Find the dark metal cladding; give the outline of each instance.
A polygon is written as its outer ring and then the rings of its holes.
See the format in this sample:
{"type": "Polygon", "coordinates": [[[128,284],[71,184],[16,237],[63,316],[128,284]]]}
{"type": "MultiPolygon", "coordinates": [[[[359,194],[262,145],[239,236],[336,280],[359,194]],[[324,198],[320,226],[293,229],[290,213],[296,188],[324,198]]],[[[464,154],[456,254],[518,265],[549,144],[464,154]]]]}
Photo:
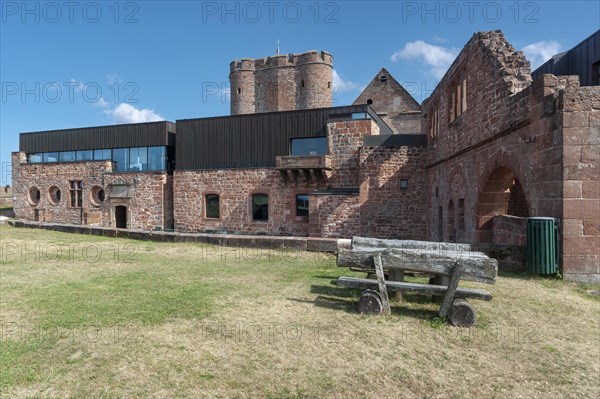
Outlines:
{"type": "Polygon", "coordinates": [[[108,148],[156,146],[175,146],[176,123],[165,121],[156,122],[102,126],[24,133],[20,134],[19,150],[28,153],[84,150],[108,148]]]}
{"type": "Polygon", "coordinates": [[[598,85],[598,69],[594,70],[594,65],[596,69],[600,60],[600,30],[599,30],[573,48],[565,52],[556,55],[532,72],[532,76],[535,80],[544,74],[565,75],[578,75],[580,78],[580,85],[585,86],[598,85]]]}
{"type": "Polygon", "coordinates": [[[401,147],[405,146],[410,147],[426,147],[427,143],[427,136],[423,134],[395,134],[391,135],[371,135],[365,137],[364,146],[367,147],[401,147]]]}
{"type": "Polygon", "coordinates": [[[289,155],[290,138],[321,137],[327,135],[327,123],[351,119],[354,113],[367,113],[379,126],[382,134],[392,134],[391,130],[369,106],[365,104],[351,106],[238,115],[208,118],[177,120],[176,150],[178,170],[241,168],[258,167],[275,167],[275,157],[289,155]]]}

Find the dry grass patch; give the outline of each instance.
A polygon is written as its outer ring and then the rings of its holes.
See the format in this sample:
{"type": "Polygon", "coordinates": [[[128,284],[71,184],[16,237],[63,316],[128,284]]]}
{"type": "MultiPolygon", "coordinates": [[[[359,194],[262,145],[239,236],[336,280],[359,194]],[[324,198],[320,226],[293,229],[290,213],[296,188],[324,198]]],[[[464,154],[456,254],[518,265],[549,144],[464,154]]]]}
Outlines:
{"type": "Polygon", "coordinates": [[[437,306],[416,295],[393,307],[393,315],[388,318],[359,316],[354,310],[358,292],[332,286],[329,281],[349,271],[337,268],[333,256],[298,252],[253,251],[187,244],[154,243],[1,227],[2,243],[99,245],[105,256],[95,263],[81,257],[59,259],[53,263],[4,256],[0,271],[2,324],[0,389],[5,397],[186,397],[343,398],[354,397],[525,398],[598,397],[600,300],[586,292],[594,287],[519,275],[501,276],[492,288],[493,302],[473,301],[480,317],[476,327],[468,329],[453,328],[435,318],[437,306]],[[121,249],[131,244],[127,258],[114,259],[114,245],[121,249]]]}

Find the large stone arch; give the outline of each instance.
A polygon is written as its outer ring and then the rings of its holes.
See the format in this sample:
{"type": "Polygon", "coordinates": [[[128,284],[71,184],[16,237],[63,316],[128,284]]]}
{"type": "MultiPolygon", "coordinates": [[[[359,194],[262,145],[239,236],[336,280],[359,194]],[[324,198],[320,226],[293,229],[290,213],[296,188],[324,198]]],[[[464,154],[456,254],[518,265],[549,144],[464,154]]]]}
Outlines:
{"type": "Polygon", "coordinates": [[[503,165],[495,164],[493,168],[489,168],[483,179],[478,195],[476,211],[477,222],[476,227],[479,233],[479,242],[490,242],[493,236],[492,227],[492,222],[495,216],[502,215],[510,215],[522,217],[529,217],[530,202],[527,198],[526,191],[523,185],[523,181],[518,177],[513,168],[503,165]]]}

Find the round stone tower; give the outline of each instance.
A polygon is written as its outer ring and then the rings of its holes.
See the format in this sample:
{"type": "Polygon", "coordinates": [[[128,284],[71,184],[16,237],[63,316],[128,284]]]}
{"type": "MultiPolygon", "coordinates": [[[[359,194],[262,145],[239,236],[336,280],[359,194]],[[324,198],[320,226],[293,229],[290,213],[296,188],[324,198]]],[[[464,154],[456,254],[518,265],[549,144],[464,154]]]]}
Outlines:
{"type": "Polygon", "coordinates": [[[297,56],[296,63],[298,70],[298,79],[297,103],[296,105],[297,109],[302,109],[331,107],[332,103],[332,80],[333,58],[329,53],[323,52],[311,51],[297,56]]]}
{"type": "Polygon", "coordinates": [[[230,65],[230,111],[232,115],[237,114],[246,114],[255,112],[255,60],[251,59],[244,59],[237,61],[233,61],[230,65]]]}
{"type": "Polygon", "coordinates": [[[231,115],[240,114],[292,110],[312,108],[330,107],[332,103],[332,81],[333,57],[327,52],[310,51],[302,54],[293,54],[277,55],[260,59],[244,59],[232,62],[230,66],[231,108],[231,115]]]}

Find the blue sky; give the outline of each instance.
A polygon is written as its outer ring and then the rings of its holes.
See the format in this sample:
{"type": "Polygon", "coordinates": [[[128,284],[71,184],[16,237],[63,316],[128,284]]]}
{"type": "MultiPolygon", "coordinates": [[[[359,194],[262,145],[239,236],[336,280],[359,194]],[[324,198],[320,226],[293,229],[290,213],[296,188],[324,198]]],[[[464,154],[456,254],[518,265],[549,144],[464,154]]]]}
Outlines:
{"type": "Polygon", "coordinates": [[[330,1],[258,1],[254,2],[146,1],[108,1],[39,2],[1,1],[0,76],[2,84],[0,135],[0,159],[2,163],[2,184],[10,183],[9,170],[10,152],[18,150],[18,136],[20,132],[164,119],[171,120],[229,114],[229,104],[227,95],[229,63],[236,58],[262,57],[274,54],[279,39],[281,53],[325,50],[333,54],[337,87],[334,99],[337,105],[350,104],[381,67],[386,67],[420,102],[432,91],[443,72],[475,31],[501,29],[516,49],[524,50],[535,67],[553,54],[573,47],[600,27],[600,1],[532,1],[518,2],[458,1],[454,2],[330,1]]]}

